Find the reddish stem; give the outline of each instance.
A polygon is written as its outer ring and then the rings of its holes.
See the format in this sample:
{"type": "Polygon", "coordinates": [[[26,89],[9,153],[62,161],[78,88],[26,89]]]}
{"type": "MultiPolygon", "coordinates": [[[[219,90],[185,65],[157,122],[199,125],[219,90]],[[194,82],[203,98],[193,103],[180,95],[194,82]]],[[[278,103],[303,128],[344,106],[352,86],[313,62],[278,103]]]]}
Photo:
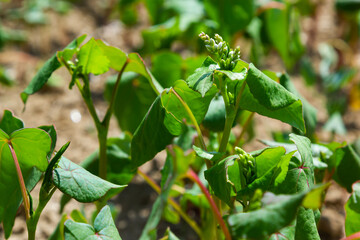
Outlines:
{"type": "Polygon", "coordinates": [[[204,194],[210,204],[210,206],[222,230],[225,236],[225,239],[230,240],[232,239],[229,231],[220,213],[220,212],[215,203],[206,187],[204,186],[195,172],[191,169],[189,169],[189,170],[187,173],[187,177],[189,178],[196,183],[197,183],[201,190],[204,194]]]}
{"type": "Polygon", "coordinates": [[[344,238],[341,239],[343,240],[351,240],[360,239],[360,232],[358,232],[354,234],[344,238]]]}
{"type": "Polygon", "coordinates": [[[22,195],[24,203],[25,212],[26,216],[26,219],[30,219],[30,204],[29,199],[27,195],[27,192],[25,184],[21,170],[16,154],[12,145],[11,141],[9,139],[8,144],[9,148],[11,152],[15,165],[19,182],[22,195]]]}

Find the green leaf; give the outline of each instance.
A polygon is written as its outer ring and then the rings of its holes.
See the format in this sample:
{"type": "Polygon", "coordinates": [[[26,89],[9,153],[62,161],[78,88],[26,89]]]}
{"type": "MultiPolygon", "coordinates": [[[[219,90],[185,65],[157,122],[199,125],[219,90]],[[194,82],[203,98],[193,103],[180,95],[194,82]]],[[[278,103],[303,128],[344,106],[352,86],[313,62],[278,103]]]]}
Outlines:
{"type": "MultiPolygon", "coordinates": [[[[245,238],[260,239],[262,238],[278,232],[285,227],[289,225],[295,218],[304,198],[309,194],[309,190],[304,192],[292,195],[274,195],[271,193],[266,193],[262,201],[265,207],[251,212],[233,214],[228,217],[229,226],[236,238],[245,238]]],[[[322,194],[322,191],[316,191],[311,194],[322,194]]],[[[310,239],[308,238],[294,238],[297,239],[310,239]]]]}
{"type": "MultiPolygon", "coordinates": [[[[124,131],[128,131],[134,133],[143,118],[146,114],[149,108],[156,97],[156,95],[152,89],[151,86],[146,78],[134,73],[130,73],[126,72],[122,76],[118,90],[115,98],[114,113],[118,121],[119,127],[124,131]]],[[[108,80],[106,84],[105,95],[106,99],[110,99],[116,81],[116,77],[108,80]]]]}
{"type": "MultiPolygon", "coordinates": [[[[285,180],[276,190],[282,193],[289,193],[287,194],[302,192],[307,191],[313,187],[314,183],[314,168],[310,140],[305,137],[299,136],[294,134],[290,134],[290,140],[294,142],[301,157],[293,157],[290,162],[289,167],[288,173],[285,180]]],[[[305,209],[300,207],[297,217],[296,225],[295,229],[295,239],[320,239],[317,229],[316,224],[315,218],[313,210],[305,209]]]]}
{"type": "MultiPolygon", "coordinates": [[[[136,169],[133,168],[132,162],[130,158],[130,150],[131,136],[126,133],[120,135],[120,137],[116,138],[109,138],[107,141],[107,156],[108,160],[107,167],[107,181],[108,181],[114,184],[123,185],[127,185],[132,179],[136,173],[136,169]]],[[[82,167],[94,175],[98,176],[99,172],[99,153],[100,152],[96,151],[89,156],[81,163],[81,167],[82,167]]],[[[60,212],[62,212],[65,206],[71,199],[68,195],[64,194],[61,199],[60,208],[60,212]]]]}
{"type": "Polygon", "coordinates": [[[187,78],[186,82],[188,83],[189,87],[196,91],[200,92],[202,96],[206,96],[205,95],[211,88],[213,84],[213,71],[219,68],[217,64],[214,60],[209,57],[207,57],[200,68],[196,69],[195,73],[194,73],[187,78]]]}
{"type": "Polygon", "coordinates": [[[230,206],[231,206],[235,199],[235,195],[237,191],[241,188],[239,168],[238,159],[238,155],[234,155],[226,158],[222,160],[218,163],[209,169],[205,171],[205,178],[208,182],[214,192],[215,196],[216,196],[230,206]]]}
{"type": "Polygon", "coordinates": [[[337,162],[336,167],[334,178],[339,184],[346,188],[349,193],[353,192],[352,191],[352,184],[357,181],[360,180],[360,174],[359,176],[360,168],[360,158],[359,156],[350,145],[347,145],[347,146],[336,149],[335,153],[335,157],[337,162]]]}
{"type": "MultiPolygon", "coordinates": [[[[40,90],[47,82],[54,71],[58,69],[61,65],[57,57],[57,54],[55,54],[48,60],[47,60],[43,66],[37,73],[26,88],[21,94],[21,98],[24,104],[26,104],[29,95],[33,94],[40,90]]],[[[65,47],[65,49],[74,49],[78,47],[87,35],[83,35],[83,36],[78,37],[65,47]]]]}
{"type": "Polygon", "coordinates": [[[294,240],[295,238],[295,227],[294,225],[290,225],[290,226],[284,228],[280,230],[280,231],[273,234],[272,234],[268,240],[294,240]]]}
{"type": "Polygon", "coordinates": [[[14,117],[12,112],[8,110],[5,110],[2,118],[0,122],[0,129],[2,130],[9,135],[16,130],[24,128],[24,123],[18,118],[14,117]]]}
{"type": "Polygon", "coordinates": [[[106,44],[102,41],[100,40],[96,40],[97,46],[100,47],[103,53],[106,57],[108,59],[110,68],[120,72],[124,65],[127,60],[127,55],[121,50],[115,47],[110,46],[106,44]]]}
{"type": "MultiPolygon", "coordinates": [[[[132,140],[131,147],[131,155],[134,166],[137,167],[150,160],[159,152],[165,148],[171,141],[175,136],[169,131],[165,125],[164,121],[167,114],[165,109],[162,105],[160,96],[158,96],[150,108],[148,112],[144,118],[135,132],[132,140]]],[[[180,128],[182,123],[179,122],[180,128]]]]}
{"type": "Polygon", "coordinates": [[[299,99],[279,84],[271,79],[259,70],[254,67],[254,65],[250,64],[246,81],[247,84],[241,97],[240,102],[240,108],[250,111],[258,113],[265,116],[280,120],[293,126],[304,132],[305,130],[304,120],[302,114],[302,104],[299,99]]]}
{"type": "Polygon", "coordinates": [[[256,179],[248,185],[243,189],[237,193],[237,199],[241,200],[242,196],[247,195],[254,192],[256,189],[260,189],[264,191],[273,190],[271,189],[275,188],[284,181],[287,175],[289,163],[294,153],[295,152],[290,152],[286,154],[284,148],[280,147],[275,148],[270,148],[266,149],[259,155],[255,157],[256,167],[256,179]]]}
{"type": "Polygon", "coordinates": [[[345,228],[346,236],[349,236],[355,233],[360,232],[360,182],[356,182],[358,183],[353,184],[352,189],[353,187],[353,191],[350,197],[345,205],[346,218],[345,219],[345,228]]]}
{"type": "Polygon", "coordinates": [[[213,86],[203,98],[199,93],[189,88],[184,81],[180,80],[175,83],[173,89],[163,91],[156,99],[136,131],[132,141],[132,159],[136,167],[141,165],[147,161],[151,160],[157,153],[165,148],[175,136],[182,134],[185,129],[183,121],[185,119],[187,123],[192,123],[182,104],[176,95],[179,95],[182,99],[189,107],[193,114],[198,124],[202,121],[206,113],[211,100],[217,90],[213,86]]]}
{"type": "Polygon", "coordinates": [[[306,131],[307,136],[311,136],[315,131],[317,123],[317,111],[307,100],[302,97],[296,89],[294,85],[290,80],[290,76],[286,74],[282,74],[279,80],[280,80],[280,84],[285,87],[285,88],[296,96],[300,99],[303,105],[303,114],[305,123],[306,131]]]}
{"type": "Polygon", "coordinates": [[[50,161],[52,154],[54,151],[56,145],[57,139],[57,135],[55,127],[52,125],[50,126],[39,126],[38,128],[43,130],[48,133],[51,139],[51,149],[48,155],[48,160],[50,161]]]}
{"type": "Polygon", "coordinates": [[[172,52],[162,52],[152,57],[152,67],[151,69],[154,76],[158,81],[162,87],[167,88],[172,87],[175,82],[176,81],[180,79],[181,79],[182,73],[182,61],[183,61],[180,55],[172,52]]]}
{"type": "Polygon", "coordinates": [[[81,47],[79,52],[78,55],[78,67],[81,67],[82,73],[87,74],[91,73],[95,75],[99,75],[104,73],[108,71],[110,66],[110,62],[108,58],[105,54],[100,45],[94,38],[91,38],[88,42],[81,47]]]}
{"type": "Polygon", "coordinates": [[[204,96],[194,91],[188,87],[185,81],[180,80],[176,81],[172,89],[174,89],[165,94],[162,94],[161,99],[163,104],[167,111],[171,113],[179,122],[185,119],[187,123],[192,124],[191,120],[188,113],[187,113],[182,104],[173,91],[175,91],[184,101],[189,107],[191,111],[194,115],[198,124],[202,122],[207,112],[211,101],[215,95],[218,90],[214,85],[210,88],[204,96]]]}
{"type": "Polygon", "coordinates": [[[103,197],[106,198],[110,195],[111,197],[116,191],[116,193],[122,190],[126,186],[113,184],[102,179],[92,174],[64,157],[61,157],[60,161],[57,166],[53,171],[53,181],[55,186],[64,193],[69,195],[73,198],[80,202],[92,202],[97,200],[103,197]]]}
{"type": "Polygon", "coordinates": [[[51,188],[53,185],[52,179],[53,173],[54,168],[57,167],[58,162],[59,162],[61,157],[67,149],[70,143],[71,142],[68,142],[59,150],[50,162],[46,169],[44,178],[42,184],[42,189],[43,189],[48,193],[50,192],[51,188]]]}
{"type": "Polygon", "coordinates": [[[22,197],[19,184],[17,180],[17,174],[12,156],[7,143],[10,141],[16,153],[27,190],[30,192],[35,186],[40,179],[41,175],[46,169],[48,164],[47,159],[47,155],[50,150],[51,140],[48,134],[43,130],[32,128],[25,128],[13,132],[9,135],[0,129],[0,192],[2,196],[0,199],[0,222],[3,222],[6,239],[10,236],[17,211],[22,201],[22,197]]]}
{"type": "Polygon", "coordinates": [[[174,170],[174,158],[168,153],[167,158],[164,167],[162,171],[162,182],[161,191],[154,204],[153,205],[152,210],[145,226],[143,229],[142,234],[140,240],[156,239],[156,234],[157,226],[160,221],[170,193],[172,185],[174,184],[176,177],[176,173],[174,170]]]}
{"type": "Polygon", "coordinates": [[[67,220],[65,223],[65,239],[68,240],[99,240],[97,239],[106,240],[122,240],[117,230],[113,220],[109,206],[105,206],[99,213],[95,219],[94,226],[88,224],[75,222],[72,220],[67,220]]]}
{"type": "Polygon", "coordinates": [[[125,70],[126,71],[134,72],[139,74],[145,77],[149,82],[156,94],[160,94],[163,90],[163,88],[151,73],[146,67],[144,62],[143,60],[138,53],[130,53],[128,56],[128,64],[125,70]]]}
{"type": "Polygon", "coordinates": [[[167,228],[166,233],[165,231],[164,237],[160,240],[181,240],[169,229],[171,228],[167,228]]]}
{"type": "Polygon", "coordinates": [[[218,132],[222,132],[224,129],[226,117],[224,116],[226,115],[225,104],[222,96],[220,95],[214,98],[213,98],[209,106],[209,109],[202,123],[204,127],[210,130],[211,131],[218,132]]]}

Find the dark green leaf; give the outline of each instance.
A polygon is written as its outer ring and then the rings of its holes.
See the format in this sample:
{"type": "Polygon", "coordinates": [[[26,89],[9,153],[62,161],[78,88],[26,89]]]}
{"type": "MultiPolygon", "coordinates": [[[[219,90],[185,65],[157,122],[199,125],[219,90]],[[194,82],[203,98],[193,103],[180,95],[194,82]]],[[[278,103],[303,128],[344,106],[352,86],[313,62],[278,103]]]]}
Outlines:
{"type": "Polygon", "coordinates": [[[35,186],[40,179],[41,175],[46,169],[48,164],[47,159],[47,155],[50,150],[51,140],[48,134],[43,130],[32,128],[25,128],[13,132],[9,135],[4,132],[0,129],[0,177],[1,181],[0,188],[0,192],[2,196],[0,199],[0,222],[3,222],[6,239],[10,236],[17,211],[22,201],[22,197],[19,184],[17,180],[17,174],[12,156],[8,144],[10,140],[18,159],[27,190],[30,192],[35,186]]]}
{"type": "Polygon", "coordinates": [[[351,146],[352,145],[347,145],[347,146],[340,148],[336,149],[335,154],[337,165],[334,178],[338,183],[346,188],[349,193],[353,192],[352,191],[352,184],[357,181],[360,180],[360,174],[359,176],[360,168],[360,157],[359,157],[351,146]]]}
{"type": "Polygon", "coordinates": [[[83,223],[74,222],[73,220],[67,220],[65,223],[65,239],[68,240],[99,240],[97,239],[104,240],[121,240],[120,236],[113,221],[111,213],[109,206],[105,206],[99,213],[95,219],[93,226],[83,223]]]}
{"type": "MultiPolygon", "coordinates": [[[[37,73],[26,88],[21,94],[21,97],[24,104],[26,104],[27,99],[29,95],[33,94],[40,90],[46,83],[54,71],[60,67],[61,65],[57,57],[57,54],[54,54],[50,59],[46,61],[44,65],[37,73]]],[[[85,35],[79,37],[74,40],[68,45],[64,48],[67,49],[74,49],[78,47],[84,39],[87,36],[85,35]]]]}
{"type": "MultiPolygon", "coordinates": [[[[150,108],[148,112],[142,121],[134,134],[131,145],[131,154],[133,163],[136,167],[141,165],[147,161],[151,160],[155,155],[166,147],[166,145],[170,144],[172,139],[175,137],[166,127],[164,121],[167,115],[166,111],[162,105],[160,96],[158,96],[150,108]]],[[[179,122],[178,124],[181,130],[181,122],[179,122]]]]}
{"type": "Polygon", "coordinates": [[[234,155],[226,158],[222,160],[218,163],[209,169],[205,171],[205,178],[208,182],[217,197],[226,203],[231,206],[235,199],[236,193],[241,188],[239,168],[238,159],[238,155],[234,155]]]}
{"type": "Polygon", "coordinates": [[[345,219],[345,228],[346,236],[349,236],[355,233],[360,232],[360,182],[358,182],[352,185],[353,190],[352,194],[345,205],[346,218],[345,219]]]}
{"type": "Polygon", "coordinates": [[[52,154],[54,151],[56,145],[57,139],[57,135],[55,127],[52,125],[50,126],[42,126],[38,127],[38,128],[43,130],[47,132],[48,133],[50,137],[52,142],[51,145],[51,149],[48,155],[48,160],[50,161],[52,154]]]}
{"type": "MultiPolygon", "coordinates": [[[[326,186],[321,186],[319,192],[316,188],[312,190],[292,195],[274,195],[271,193],[266,193],[262,201],[264,205],[264,207],[258,210],[230,215],[228,219],[229,226],[236,238],[245,238],[260,239],[262,238],[278,232],[292,222],[296,216],[299,208],[301,207],[303,199],[309,194],[314,195],[321,195],[326,186]]],[[[294,238],[297,239],[313,239],[311,238],[294,238]]],[[[320,207],[320,203],[318,202],[316,207],[320,207]]],[[[313,214],[311,209],[307,210],[313,214]]]]}
{"type": "Polygon", "coordinates": [[[152,69],[151,69],[153,74],[159,82],[162,87],[167,88],[172,87],[175,81],[181,79],[182,69],[182,59],[180,55],[172,52],[163,52],[156,55],[152,58],[152,69]]]}
{"type": "Polygon", "coordinates": [[[317,123],[317,111],[307,100],[302,97],[296,89],[294,85],[290,80],[290,77],[286,74],[282,74],[279,80],[280,80],[280,84],[285,87],[285,88],[296,96],[300,99],[303,105],[303,114],[305,123],[306,131],[307,136],[311,136],[315,131],[317,123]]]}
{"type": "Polygon", "coordinates": [[[206,96],[205,95],[211,88],[213,84],[213,74],[214,70],[219,68],[217,64],[214,60],[209,57],[207,57],[200,68],[196,69],[195,73],[194,73],[187,78],[187,82],[190,88],[201,93],[202,96],[206,96]]]}
{"type": "MultiPolygon", "coordinates": [[[[124,131],[128,131],[134,133],[143,118],[146,114],[149,108],[156,97],[156,95],[152,89],[151,86],[146,78],[137,74],[133,73],[127,73],[127,72],[123,74],[115,99],[114,113],[118,121],[120,128],[124,131]]],[[[106,84],[105,97],[109,100],[111,96],[116,80],[116,78],[110,78],[106,84]]]]}
{"type": "Polygon", "coordinates": [[[0,123],[0,129],[1,129],[6,133],[9,135],[16,130],[24,128],[24,123],[18,118],[14,117],[11,111],[7,110],[5,110],[1,120],[0,123]]]}
{"type": "Polygon", "coordinates": [[[279,84],[268,77],[263,73],[254,67],[254,65],[250,64],[247,78],[246,79],[247,86],[245,88],[240,100],[240,108],[250,111],[259,113],[259,114],[280,120],[293,126],[304,132],[305,130],[304,120],[302,114],[302,104],[299,99],[279,84]]]}
{"type": "Polygon", "coordinates": [[[117,185],[113,184],[102,179],[94,175],[87,171],[83,168],[63,157],[62,156],[58,165],[53,171],[53,179],[54,185],[58,188],[64,193],[69,195],[73,198],[80,202],[92,202],[97,200],[103,197],[108,194],[113,195],[114,191],[118,192],[122,190],[125,186],[117,185]]]}

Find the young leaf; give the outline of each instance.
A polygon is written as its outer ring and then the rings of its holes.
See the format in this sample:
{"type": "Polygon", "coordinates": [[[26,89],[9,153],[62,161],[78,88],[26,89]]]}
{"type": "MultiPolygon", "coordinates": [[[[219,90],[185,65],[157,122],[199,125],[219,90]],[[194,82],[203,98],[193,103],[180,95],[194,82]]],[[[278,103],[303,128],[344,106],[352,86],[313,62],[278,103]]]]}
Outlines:
{"type": "Polygon", "coordinates": [[[109,66],[113,69],[120,72],[124,65],[127,60],[127,55],[121,50],[115,47],[110,46],[106,44],[102,41],[100,40],[96,40],[97,45],[101,48],[103,53],[107,58],[109,61],[109,66]]]}
{"type": "MultiPolygon", "coordinates": [[[[37,73],[26,88],[21,94],[21,98],[24,104],[26,104],[29,95],[33,94],[40,90],[46,83],[54,71],[58,69],[61,65],[61,64],[57,57],[57,54],[54,54],[50,59],[46,61],[44,65],[37,73]]],[[[79,37],[74,40],[68,45],[64,48],[67,49],[74,49],[78,47],[85,38],[87,36],[85,35],[79,37]]]]}
{"type": "Polygon", "coordinates": [[[95,219],[94,226],[84,223],[79,223],[69,219],[65,223],[65,240],[94,240],[98,239],[103,240],[122,240],[117,230],[113,220],[109,206],[105,206],[99,213],[95,219]]]}
{"type": "Polygon", "coordinates": [[[110,62],[106,55],[104,53],[101,46],[96,41],[93,37],[88,42],[81,47],[79,52],[78,55],[78,67],[81,67],[83,73],[86,74],[93,73],[91,74],[97,75],[102,74],[108,71],[110,66],[110,62]]]}
{"type": "Polygon", "coordinates": [[[55,186],[64,193],[69,195],[73,198],[80,202],[92,202],[104,197],[106,198],[122,190],[126,186],[113,184],[102,179],[94,175],[87,171],[83,168],[67,159],[65,157],[61,157],[60,161],[57,166],[53,171],[53,181],[55,186]]]}
{"type": "Polygon", "coordinates": [[[353,187],[353,192],[352,194],[345,205],[346,218],[345,219],[345,228],[346,236],[349,236],[360,231],[360,182],[356,182],[358,183],[353,184],[352,189],[353,187]]]}
{"type": "Polygon", "coordinates": [[[203,96],[210,90],[213,84],[213,74],[214,70],[219,68],[217,64],[214,60],[209,57],[207,57],[200,68],[196,69],[195,73],[194,73],[187,78],[186,82],[188,83],[189,87],[196,91],[197,91],[203,96]]]}
{"type": "Polygon", "coordinates": [[[0,192],[2,196],[0,199],[0,222],[3,222],[6,239],[10,236],[17,211],[22,201],[22,196],[20,190],[19,182],[16,180],[17,178],[15,166],[8,144],[10,140],[18,159],[27,190],[30,192],[35,186],[40,179],[41,175],[46,169],[48,164],[47,159],[48,152],[50,152],[51,140],[48,134],[43,130],[32,128],[25,128],[13,132],[9,135],[0,129],[0,165],[1,169],[0,174],[0,192]]]}
{"type": "Polygon", "coordinates": [[[8,110],[5,110],[2,118],[0,122],[0,129],[1,129],[6,133],[9,135],[16,130],[24,128],[24,123],[19,119],[15,117],[14,117],[12,112],[8,110]]]}

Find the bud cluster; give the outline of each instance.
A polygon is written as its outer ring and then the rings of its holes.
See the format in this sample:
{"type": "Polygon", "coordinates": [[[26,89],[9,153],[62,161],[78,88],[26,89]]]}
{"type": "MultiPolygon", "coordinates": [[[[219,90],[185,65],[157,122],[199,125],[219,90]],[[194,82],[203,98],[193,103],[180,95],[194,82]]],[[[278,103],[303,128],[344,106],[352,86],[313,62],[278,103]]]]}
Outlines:
{"type": "Polygon", "coordinates": [[[235,48],[234,50],[230,48],[228,43],[227,42],[223,40],[221,36],[217,34],[215,34],[214,39],[209,37],[208,35],[203,32],[199,34],[199,37],[203,40],[208,51],[216,56],[217,58],[218,63],[221,69],[226,70],[231,70],[235,68],[236,62],[240,60],[240,47],[235,48]]]}
{"type": "Polygon", "coordinates": [[[255,176],[255,160],[252,155],[251,155],[247,153],[242,149],[238,147],[235,147],[235,150],[239,157],[239,162],[242,168],[243,173],[246,180],[247,184],[250,184],[255,176]]]}

